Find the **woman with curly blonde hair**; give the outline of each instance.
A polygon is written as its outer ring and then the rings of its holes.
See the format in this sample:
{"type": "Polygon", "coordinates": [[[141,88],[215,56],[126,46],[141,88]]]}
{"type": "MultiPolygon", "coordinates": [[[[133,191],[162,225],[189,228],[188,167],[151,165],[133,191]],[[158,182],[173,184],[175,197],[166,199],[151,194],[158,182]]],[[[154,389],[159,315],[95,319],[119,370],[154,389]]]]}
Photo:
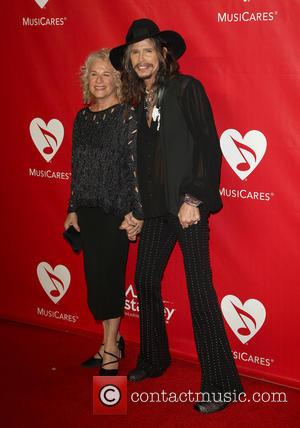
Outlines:
{"type": "Polygon", "coordinates": [[[125,273],[128,249],[128,240],[125,232],[119,228],[125,216],[131,224],[132,237],[141,230],[142,222],[142,212],[136,179],[135,166],[135,153],[136,123],[133,112],[121,103],[121,90],[120,75],[112,66],[109,60],[109,49],[103,49],[90,54],[81,70],[81,82],[85,107],[78,112],[73,125],[72,148],[72,179],[68,213],[64,226],[66,230],[71,226],[80,231],[83,253],[88,305],[96,321],[102,321],[104,336],[98,352],[93,356],[81,364],[86,367],[101,367],[100,375],[117,375],[119,359],[124,355],[125,343],[119,332],[120,319],[124,311],[125,295],[124,291],[125,273]]]}

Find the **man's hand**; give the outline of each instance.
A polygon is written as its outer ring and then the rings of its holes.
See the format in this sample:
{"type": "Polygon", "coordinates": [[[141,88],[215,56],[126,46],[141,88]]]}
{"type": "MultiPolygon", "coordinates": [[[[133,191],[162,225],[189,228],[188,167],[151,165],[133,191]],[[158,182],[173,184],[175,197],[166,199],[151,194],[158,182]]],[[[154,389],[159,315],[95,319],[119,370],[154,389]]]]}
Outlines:
{"type": "Polygon", "coordinates": [[[178,215],[178,216],[180,223],[183,228],[187,228],[193,224],[197,224],[200,220],[200,211],[198,207],[195,207],[190,205],[186,203],[183,203],[180,208],[178,215]]]}
{"type": "Polygon", "coordinates": [[[119,228],[122,230],[126,230],[127,235],[129,240],[131,241],[135,241],[136,239],[137,234],[139,234],[142,228],[143,224],[143,220],[139,220],[135,218],[132,214],[132,212],[131,212],[126,215],[125,216],[123,221],[119,228]]]}
{"type": "Polygon", "coordinates": [[[68,229],[71,225],[79,232],[80,232],[80,228],[78,224],[78,218],[76,213],[74,212],[70,212],[72,213],[69,213],[64,223],[64,226],[65,230],[68,229]]]}

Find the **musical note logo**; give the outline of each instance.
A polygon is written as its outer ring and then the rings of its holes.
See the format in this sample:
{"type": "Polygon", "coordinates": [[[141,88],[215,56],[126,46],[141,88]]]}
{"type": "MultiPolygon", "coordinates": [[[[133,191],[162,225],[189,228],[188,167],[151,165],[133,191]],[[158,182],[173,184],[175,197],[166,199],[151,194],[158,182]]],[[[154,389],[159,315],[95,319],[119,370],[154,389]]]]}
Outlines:
{"type": "Polygon", "coordinates": [[[243,152],[244,151],[247,153],[249,153],[253,156],[254,160],[255,163],[256,159],[256,154],[254,150],[253,150],[249,147],[232,138],[233,141],[244,160],[244,162],[241,162],[236,165],[236,168],[241,171],[246,171],[250,169],[251,167],[250,163],[247,160],[243,152]]]}
{"type": "Polygon", "coordinates": [[[57,152],[61,145],[63,140],[64,134],[64,128],[62,124],[59,120],[55,119],[51,119],[47,124],[40,118],[34,118],[31,122],[29,127],[30,131],[31,137],[36,147],[45,160],[49,162],[57,152]]]}
{"type": "Polygon", "coordinates": [[[54,289],[50,291],[51,296],[56,297],[60,296],[61,292],[63,292],[64,288],[64,285],[62,280],[61,280],[56,276],[52,273],[46,269],[45,269],[51,280],[53,284],[54,288],[54,289]]]}
{"type": "Polygon", "coordinates": [[[231,295],[227,295],[222,299],[221,308],[224,316],[228,324],[234,333],[243,344],[249,341],[260,330],[266,319],[266,310],[262,302],[256,299],[249,299],[243,304],[238,297],[231,295]]]}
{"type": "Polygon", "coordinates": [[[69,270],[63,265],[58,265],[53,269],[49,263],[45,262],[40,262],[37,267],[37,273],[39,281],[44,290],[50,299],[56,304],[60,301],[67,291],[69,287],[70,283],[71,277],[69,270]]]}
{"type": "Polygon", "coordinates": [[[54,150],[57,146],[57,140],[54,134],[50,132],[38,125],[38,126],[46,141],[48,145],[47,146],[43,148],[43,153],[51,155],[54,151],[54,150]]]}
{"type": "Polygon", "coordinates": [[[256,130],[252,130],[246,133],[244,137],[235,129],[228,129],[222,133],[220,140],[220,144],[222,152],[226,160],[235,173],[243,180],[250,175],[259,164],[264,156],[267,146],[267,142],[266,138],[262,132],[256,130]]]}
{"type": "Polygon", "coordinates": [[[255,329],[256,325],[256,322],[254,318],[248,313],[244,311],[232,302],[232,306],[234,307],[244,326],[245,327],[241,327],[237,330],[240,335],[246,336],[252,333],[251,332],[251,331],[246,323],[244,319],[249,320],[253,323],[255,329]]]}

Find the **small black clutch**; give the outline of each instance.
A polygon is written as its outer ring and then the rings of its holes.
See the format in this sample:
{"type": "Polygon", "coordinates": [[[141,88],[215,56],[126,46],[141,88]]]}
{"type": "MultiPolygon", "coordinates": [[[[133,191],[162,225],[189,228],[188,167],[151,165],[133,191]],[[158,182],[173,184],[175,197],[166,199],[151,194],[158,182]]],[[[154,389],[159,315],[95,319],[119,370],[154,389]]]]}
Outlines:
{"type": "Polygon", "coordinates": [[[79,253],[82,248],[82,245],[80,232],[79,232],[72,226],[71,226],[63,232],[63,236],[66,240],[71,246],[74,252],[79,253]]]}

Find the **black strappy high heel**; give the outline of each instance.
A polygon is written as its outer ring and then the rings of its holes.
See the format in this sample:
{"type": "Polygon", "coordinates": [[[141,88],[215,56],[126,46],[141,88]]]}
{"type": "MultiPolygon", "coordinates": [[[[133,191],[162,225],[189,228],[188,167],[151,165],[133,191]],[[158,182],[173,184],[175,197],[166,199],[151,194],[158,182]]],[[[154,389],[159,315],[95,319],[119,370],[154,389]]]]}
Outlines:
{"type": "Polygon", "coordinates": [[[113,364],[119,362],[121,358],[114,354],[106,351],[104,349],[104,353],[111,356],[115,358],[115,360],[105,363],[102,364],[99,374],[101,376],[117,376],[118,374],[118,369],[105,369],[104,366],[109,366],[107,365],[113,364]]]}
{"type": "MultiPolygon", "coordinates": [[[[81,366],[86,368],[101,367],[103,361],[103,357],[98,351],[97,353],[99,356],[99,358],[97,358],[93,356],[86,360],[81,363],[81,366]]],[[[117,345],[120,352],[120,359],[124,358],[125,354],[125,342],[123,337],[121,335],[118,341],[117,339],[117,345]]],[[[103,344],[103,342],[101,346],[105,345],[103,344]]]]}

